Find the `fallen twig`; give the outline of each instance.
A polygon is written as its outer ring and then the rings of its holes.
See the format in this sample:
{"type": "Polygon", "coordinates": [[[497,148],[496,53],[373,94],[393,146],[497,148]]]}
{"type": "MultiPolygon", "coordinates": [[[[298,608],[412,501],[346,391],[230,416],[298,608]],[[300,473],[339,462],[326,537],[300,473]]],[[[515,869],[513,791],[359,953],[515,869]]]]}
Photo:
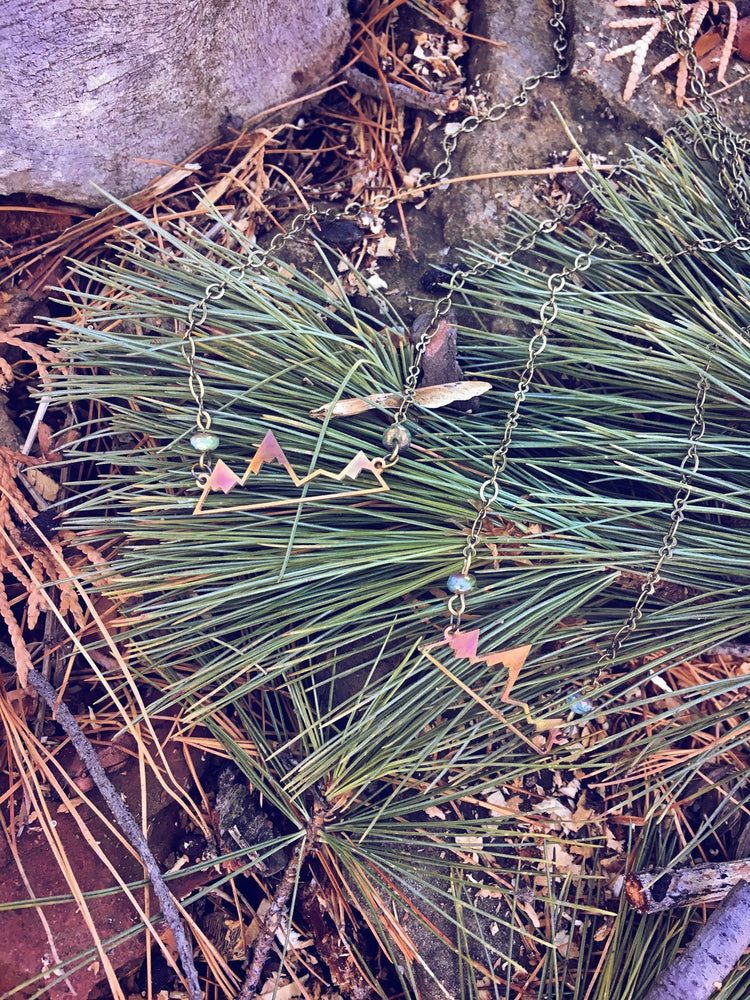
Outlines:
{"type": "Polygon", "coordinates": [[[422,193],[435,188],[444,188],[451,185],[469,182],[508,178],[516,178],[536,176],[547,176],[551,178],[559,174],[581,174],[589,172],[606,173],[613,171],[618,168],[616,164],[579,164],[572,166],[559,165],[546,167],[495,171],[446,178],[414,188],[408,190],[409,197],[413,197],[415,191],[422,193]]]}
{"type": "Polygon", "coordinates": [[[385,84],[379,80],[353,67],[343,70],[342,76],[345,82],[364,95],[383,100],[390,100],[394,105],[430,111],[440,114],[451,113],[460,110],[461,102],[458,96],[417,90],[402,84],[394,83],[385,84]]]}
{"type": "Polygon", "coordinates": [[[250,964],[238,1000],[253,1000],[265,964],[284,911],[295,882],[299,868],[310,851],[316,846],[325,818],[325,805],[321,802],[316,802],[303,840],[296,845],[264,918],[263,924],[256,939],[250,964]]]}
{"type": "Polygon", "coordinates": [[[193,959],[192,950],[184,930],[176,904],[164,880],[146,839],[137,823],[108,777],[91,744],[78,725],[72,714],[63,702],[57,703],[57,691],[38,671],[31,669],[28,673],[28,683],[45,701],[59,723],[65,731],[89,774],[108,805],[118,824],[131,844],[138,853],[147,871],[164,918],[174,936],[176,946],[188,984],[191,1000],[202,1000],[202,993],[193,959]]]}
{"type": "Polygon", "coordinates": [[[711,915],[686,948],[658,979],[644,1000],[673,1000],[678,997],[682,1000],[707,1000],[717,990],[750,944],[750,882],[742,881],[733,888],[722,903],[711,915]]]}
{"type": "Polygon", "coordinates": [[[642,914],[649,914],[680,906],[699,905],[722,900],[737,883],[743,880],[750,880],[750,858],[712,864],[705,864],[667,871],[653,870],[631,873],[626,877],[625,894],[628,902],[642,914]]]}

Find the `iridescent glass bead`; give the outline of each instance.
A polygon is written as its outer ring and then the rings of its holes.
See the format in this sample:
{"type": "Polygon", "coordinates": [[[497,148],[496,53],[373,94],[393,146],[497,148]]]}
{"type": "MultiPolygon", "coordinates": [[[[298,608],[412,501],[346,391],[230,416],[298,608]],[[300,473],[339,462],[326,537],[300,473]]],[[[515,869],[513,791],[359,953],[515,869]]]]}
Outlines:
{"type": "Polygon", "coordinates": [[[215,451],[219,446],[220,440],[217,435],[205,431],[201,431],[191,435],[190,442],[192,448],[201,453],[215,451]]]}
{"type": "Polygon", "coordinates": [[[386,429],[383,435],[382,440],[384,446],[389,449],[397,448],[399,453],[404,451],[410,446],[411,440],[411,435],[405,427],[395,424],[386,429]]]}
{"type": "Polygon", "coordinates": [[[469,574],[461,573],[454,573],[449,576],[447,583],[448,590],[455,594],[463,593],[467,593],[474,589],[475,585],[475,578],[469,574]]]}
{"type": "Polygon", "coordinates": [[[573,714],[580,715],[585,715],[593,711],[595,706],[589,699],[576,695],[571,695],[567,698],[570,710],[573,714]]]}

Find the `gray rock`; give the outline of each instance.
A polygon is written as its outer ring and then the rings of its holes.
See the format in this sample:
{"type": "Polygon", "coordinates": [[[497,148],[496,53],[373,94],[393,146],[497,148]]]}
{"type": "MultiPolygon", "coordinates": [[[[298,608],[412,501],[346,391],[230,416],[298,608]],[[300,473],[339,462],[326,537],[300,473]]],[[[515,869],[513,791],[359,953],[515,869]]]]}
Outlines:
{"type": "Polygon", "coordinates": [[[227,111],[243,120],[315,89],[334,70],[348,40],[349,23],[346,0],[187,0],[83,0],[51,0],[42,4],[25,4],[12,0],[0,0],[0,61],[4,68],[0,91],[0,193],[33,192],[91,205],[106,204],[91,182],[118,196],[131,194],[215,136],[227,111]]]}
{"type": "Polygon", "coordinates": [[[518,941],[513,939],[508,930],[510,919],[507,900],[494,892],[482,893],[483,886],[477,884],[467,892],[472,883],[464,884],[460,899],[451,899],[444,851],[406,842],[401,863],[412,867],[413,876],[393,877],[404,897],[411,905],[399,913],[399,920],[414,945],[421,961],[412,963],[410,971],[415,983],[419,1000],[457,1000],[461,997],[475,995],[477,980],[484,978],[478,968],[499,967],[510,956],[516,957],[518,941]],[[457,924],[463,928],[462,941],[458,941],[457,924]],[[473,969],[469,960],[476,962],[479,967],[473,969]],[[442,872],[442,878],[437,879],[436,872],[442,872]]]}
{"type": "MultiPolygon", "coordinates": [[[[631,65],[629,56],[605,62],[608,53],[639,38],[644,29],[616,30],[608,24],[634,14],[649,14],[639,9],[619,9],[605,0],[568,0],[566,18],[570,27],[570,68],[561,81],[543,81],[531,96],[527,107],[513,109],[499,123],[486,122],[470,135],[460,137],[453,159],[453,177],[542,167],[572,145],[558,114],[587,153],[596,153],[613,162],[626,154],[628,144],[643,146],[646,138],[656,139],[681,114],[661,77],[649,78],[649,69],[672,50],[670,41],[660,36],[652,47],[640,83],[630,101],[621,99],[631,65]]],[[[496,46],[474,44],[470,60],[469,77],[494,104],[513,100],[524,78],[554,67],[549,0],[480,0],[475,7],[471,32],[503,43],[496,46]]],[[[445,246],[459,246],[471,241],[494,245],[499,241],[512,206],[538,216],[549,212],[535,194],[545,178],[517,176],[475,181],[453,186],[432,196],[431,212],[442,220],[442,240],[438,234],[436,242],[445,246]]],[[[717,101],[722,117],[739,132],[748,130],[748,111],[740,87],[721,94],[717,101]]],[[[425,161],[436,160],[435,150],[425,150],[425,161]]],[[[737,79],[737,72],[730,67],[728,80],[737,79]]]]}

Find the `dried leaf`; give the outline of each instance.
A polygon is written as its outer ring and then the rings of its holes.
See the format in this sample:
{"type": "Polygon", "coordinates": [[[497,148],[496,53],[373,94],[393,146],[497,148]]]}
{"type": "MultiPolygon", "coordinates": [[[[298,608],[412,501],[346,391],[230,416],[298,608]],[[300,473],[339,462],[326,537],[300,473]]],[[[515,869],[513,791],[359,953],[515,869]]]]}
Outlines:
{"type": "Polygon", "coordinates": [[[695,41],[694,49],[696,56],[699,60],[703,60],[706,56],[710,55],[715,48],[723,46],[723,40],[720,34],[716,28],[712,28],[695,41]]]}
{"type": "Polygon", "coordinates": [[[279,985],[278,976],[273,974],[261,988],[260,997],[274,998],[274,1000],[293,1000],[303,995],[301,987],[299,983],[287,983],[283,985],[279,985]]]}
{"type": "Polygon", "coordinates": [[[61,455],[52,444],[52,428],[42,420],[37,427],[37,440],[45,461],[60,461],[61,455]]]}
{"type": "Polygon", "coordinates": [[[376,257],[394,257],[396,249],[396,237],[384,236],[379,239],[379,240],[376,246],[376,257]]]}
{"type": "Polygon", "coordinates": [[[12,368],[5,359],[0,358],[0,390],[7,390],[12,383],[14,377],[12,368]]]}
{"type": "Polygon", "coordinates": [[[36,490],[45,501],[51,502],[57,499],[59,488],[58,483],[48,475],[33,467],[28,467],[25,474],[28,482],[31,487],[36,490]]]}
{"type": "MultiPolygon", "coordinates": [[[[430,409],[436,409],[459,401],[472,399],[489,391],[492,387],[490,383],[476,380],[465,380],[420,388],[416,390],[415,401],[417,405],[430,409]]],[[[311,416],[322,419],[329,415],[333,417],[348,417],[357,415],[372,409],[396,409],[401,405],[402,397],[399,393],[386,393],[341,400],[331,409],[330,404],[309,412],[311,416]]]]}
{"type": "Polygon", "coordinates": [[[554,944],[559,954],[568,959],[576,959],[579,955],[579,946],[571,939],[571,930],[559,930],[554,937],[554,944]]]}
{"type": "Polygon", "coordinates": [[[746,61],[750,61],[750,15],[739,20],[735,40],[736,53],[742,59],[746,61]]]}
{"type": "Polygon", "coordinates": [[[482,851],[484,844],[483,838],[474,834],[469,834],[467,835],[456,835],[454,838],[456,844],[471,851],[482,851]]]}

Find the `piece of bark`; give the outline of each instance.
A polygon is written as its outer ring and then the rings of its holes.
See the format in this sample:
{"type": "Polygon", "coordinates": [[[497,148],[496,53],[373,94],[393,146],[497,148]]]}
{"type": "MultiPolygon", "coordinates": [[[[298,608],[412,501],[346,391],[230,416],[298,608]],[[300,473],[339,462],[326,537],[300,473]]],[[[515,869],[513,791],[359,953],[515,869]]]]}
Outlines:
{"type": "MultiPolygon", "coordinates": [[[[458,405],[463,401],[472,401],[492,388],[491,383],[476,380],[424,385],[415,391],[415,404],[430,409],[435,409],[450,405],[458,405]]],[[[328,404],[310,412],[310,416],[323,420],[328,414],[332,417],[348,417],[357,415],[372,409],[398,409],[404,397],[399,393],[384,393],[341,400],[332,407],[328,404]]]]}
{"type": "Polygon", "coordinates": [[[219,815],[219,829],[225,845],[231,852],[240,847],[256,858],[257,870],[266,875],[276,874],[285,868],[290,858],[290,851],[283,847],[270,852],[263,846],[274,839],[275,833],[271,820],[261,808],[248,788],[243,773],[230,764],[219,774],[216,798],[216,809],[219,815]],[[265,855],[261,861],[259,855],[265,855]]]}
{"type": "MultiPolygon", "coordinates": [[[[421,365],[420,386],[427,386],[450,382],[457,382],[463,380],[463,373],[457,361],[457,330],[451,312],[445,317],[438,319],[435,330],[425,351],[421,365]]],[[[432,312],[419,314],[413,322],[410,334],[410,340],[415,346],[433,322],[432,312]]]]}
{"type": "MultiPolygon", "coordinates": [[[[435,331],[430,340],[421,362],[421,375],[419,383],[420,388],[452,382],[459,382],[463,380],[463,373],[457,359],[457,330],[453,314],[451,310],[447,315],[437,320],[435,331]]],[[[432,311],[418,315],[411,326],[410,337],[412,344],[416,345],[433,322],[432,311]]],[[[473,398],[461,400],[454,403],[455,408],[464,412],[476,412],[479,408],[478,394],[473,398]]]]}
{"type": "Polygon", "coordinates": [[[750,882],[742,881],[733,887],[722,903],[711,915],[682,953],[659,977],[644,1000],[674,1000],[675,996],[682,1000],[708,1000],[724,981],[750,944],[750,882]]]}
{"type": "Polygon", "coordinates": [[[725,898],[734,885],[743,880],[750,880],[750,857],[740,860],[701,865],[666,871],[653,870],[631,873],[627,877],[625,883],[625,894],[628,902],[642,914],[651,914],[676,907],[716,902],[725,898]]]}

